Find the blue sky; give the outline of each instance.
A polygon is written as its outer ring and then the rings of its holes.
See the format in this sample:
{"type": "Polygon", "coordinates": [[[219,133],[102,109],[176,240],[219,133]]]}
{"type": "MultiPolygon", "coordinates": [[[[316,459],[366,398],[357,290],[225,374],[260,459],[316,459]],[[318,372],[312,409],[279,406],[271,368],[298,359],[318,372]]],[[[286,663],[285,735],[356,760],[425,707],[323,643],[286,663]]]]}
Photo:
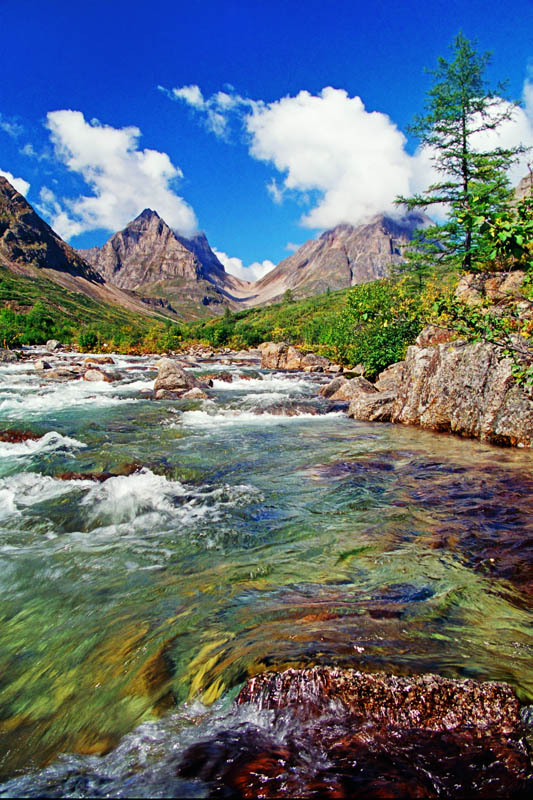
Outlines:
{"type": "MultiPolygon", "coordinates": [[[[155,207],[171,224],[189,234],[197,224],[217,250],[248,265],[254,262],[276,263],[317,232],[342,221],[356,222],[368,214],[389,206],[396,192],[420,187],[428,175],[428,166],[404,131],[415,113],[421,112],[429,80],[423,68],[434,66],[459,30],[478,41],[479,49],[493,51],[489,80],[509,79],[508,93],[513,99],[530,100],[529,113],[533,115],[533,3],[511,0],[503,6],[475,0],[357,2],[293,1],[237,2],[102,0],[80,3],[63,0],[0,0],[0,170],[19,179],[30,201],[76,247],[99,244],[146,206],[155,207]]],[[[506,139],[518,136],[533,145],[533,123],[524,110],[506,139]]]]}

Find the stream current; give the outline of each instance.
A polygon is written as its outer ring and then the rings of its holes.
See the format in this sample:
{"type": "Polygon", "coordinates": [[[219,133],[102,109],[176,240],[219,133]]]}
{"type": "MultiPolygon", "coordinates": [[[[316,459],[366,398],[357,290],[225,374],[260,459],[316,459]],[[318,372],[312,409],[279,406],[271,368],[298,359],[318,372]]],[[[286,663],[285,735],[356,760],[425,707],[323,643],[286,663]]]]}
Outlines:
{"type": "Polygon", "coordinates": [[[434,672],[446,677],[507,681],[525,704],[533,701],[531,598],[533,534],[531,454],[406,427],[353,421],[317,395],[327,376],[261,371],[253,361],[200,363],[193,374],[231,373],[233,381],[215,380],[208,400],[151,401],[148,393],[156,376],[155,357],[114,357],[121,379],[113,384],[50,380],[29,361],[0,365],[0,431],[25,430],[39,437],[16,442],[0,441],[0,796],[206,796],[204,783],[177,777],[175,765],[188,747],[221,731],[251,724],[266,731],[274,724],[268,712],[231,702],[246,679],[265,670],[328,664],[406,675],[434,672]],[[112,474],[103,483],[93,478],[101,472],[112,474]]]}

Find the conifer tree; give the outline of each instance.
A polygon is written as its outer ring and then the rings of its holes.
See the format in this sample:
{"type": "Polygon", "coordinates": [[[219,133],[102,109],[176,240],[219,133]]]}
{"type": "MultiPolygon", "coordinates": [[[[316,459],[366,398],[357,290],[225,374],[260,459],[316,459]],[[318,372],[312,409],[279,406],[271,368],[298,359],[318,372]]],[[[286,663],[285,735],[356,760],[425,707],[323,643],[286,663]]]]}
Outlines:
{"type": "Polygon", "coordinates": [[[409,198],[399,197],[396,202],[406,204],[409,209],[417,207],[429,208],[443,203],[447,212],[446,222],[419,232],[414,250],[408,252],[407,271],[426,272],[431,264],[450,270],[461,268],[466,271],[479,268],[493,247],[476,222],[480,216],[493,216],[505,208],[511,196],[507,172],[519,153],[524,151],[524,147],[483,149],[483,134],[498,130],[502,123],[512,117],[516,104],[504,99],[505,88],[501,83],[490,89],[484,76],[491,59],[490,53],[479,54],[472,43],[460,32],[450,47],[453,58],[449,62],[441,57],[435,70],[427,70],[434,80],[427,94],[425,115],[416,117],[408,132],[417,136],[422,147],[428,148],[433,165],[441,179],[426,190],[409,198]]]}

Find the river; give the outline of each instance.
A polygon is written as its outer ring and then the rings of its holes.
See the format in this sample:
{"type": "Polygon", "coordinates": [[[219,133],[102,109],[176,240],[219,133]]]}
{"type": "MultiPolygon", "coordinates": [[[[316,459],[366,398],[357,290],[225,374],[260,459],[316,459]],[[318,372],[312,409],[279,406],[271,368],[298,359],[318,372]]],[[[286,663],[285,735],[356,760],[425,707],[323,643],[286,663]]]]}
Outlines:
{"type": "Polygon", "coordinates": [[[262,371],[254,361],[210,361],[193,368],[194,375],[231,373],[233,381],[215,380],[208,400],[153,401],[148,394],[157,372],[154,357],[114,357],[121,379],[113,384],[50,380],[29,361],[0,365],[0,431],[28,429],[40,438],[0,443],[0,796],[205,796],[203,782],[177,777],[173,766],[186,748],[219,730],[248,723],[269,727],[269,713],[233,705],[232,700],[246,679],[267,669],[331,664],[405,675],[433,672],[446,677],[507,681],[525,704],[533,701],[531,592],[533,535],[531,454],[401,426],[355,422],[317,396],[326,376],[262,371]],[[104,483],[93,480],[89,473],[112,473],[104,483]]]}

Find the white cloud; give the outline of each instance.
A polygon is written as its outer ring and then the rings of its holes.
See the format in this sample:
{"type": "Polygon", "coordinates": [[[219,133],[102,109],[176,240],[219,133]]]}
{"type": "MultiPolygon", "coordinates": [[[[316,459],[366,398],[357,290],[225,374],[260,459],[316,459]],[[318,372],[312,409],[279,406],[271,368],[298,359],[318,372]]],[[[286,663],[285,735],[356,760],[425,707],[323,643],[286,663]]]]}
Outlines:
{"type": "Polygon", "coordinates": [[[409,158],[404,149],[405,137],[387,115],[376,112],[367,112],[359,96],[350,98],[346,91],[327,87],[317,97],[304,90],[294,97],[287,97],[267,105],[256,106],[246,118],[246,127],[251,137],[250,153],[257,159],[272,163],[284,176],[284,189],[300,192],[319,191],[319,198],[315,205],[301,220],[306,227],[329,228],[341,222],[356,223],[378,211],[393,210],[395,196],[409,192],[410,165],[409,158]]]}
{"type": "Polygon", "coordinates": [[[18,192],[25,197],[30,188],[30,183],[22,178],[17,178],[11,173],[7,171],[0,170],[0,175],[4,176],[18,192]]]}
{"type": "Polygon", "coordinates": [[[205,99],[203,94],[197,85],[187,85],[178,88],[174,88],[170,91],[161,86],[157,87],[173,100],[184,101],[196,111],[202,113],[205,124],[208,129],[220,138],[226,138],[228,134],[228,125],[231,114],[242,113],[243,108],[253,109],[256,103],[239,95],[229,86],[229,92],[220,91],[205,99]]]}
{"type": "Polygon", "coordinates": [[[178,99],[182,99],[189,104],[198,108],[203,108],[205,105],[205,101],[202,93],[200,89],[197,85],[187,85],[189,86],[184,86],[178,89],[174,89],[173,92],[174,96],[178,99]]]}
{"type": "MultiPolygon", "coordinates": [[[[204,117],[206,125],[218,135],[227,135],[230,120],[235,117],[245,129],[250,156],[272,165],[282,178],[272,178],[265,187],[275,203],[279,204],[288,196],[310,207],[299,221],[306,227],[322,229],[332,227],[342,222],[357,224],[375,213],[399,211],[394,202],[398,195],[408,196],[426,189],[429,185],[442,179],[432,161],[430,151],[424,148],[411,155],[405,150],[406,138],[386,113],[367,111],[360,97],[350,97],[345,90],[326,87],[316,96],[306,91],[269,103],[246,99],[232,91],[204,98],[197,85],[174,90],[169,95],[186,102],[204,117]]],[[[488,132],[477,137],[478,149],[515,146],[521,142],[526,146],[533,146],[533,82],[525,81],[523,98],[525,108],[516,108],[510,121],[502,123],[497,132],[488,132]]],[[[527,172],[527,164],[533,157],[531,153],[523,155],[508,174],[513,185],[527,172]]],[[[431,216],[442,217],[447,209],[433,206],[431,216]]]]}
{"type": "Polygon", "coordinates": [[[82,176],[92,193],[72,199],[58,198],[46,187],[41,194],[41,211],[48,216],[54,229],[65,238],[90,230],[101,228],[113,231],[120,229],[147,207],[153,208],[172,227],[185,236],[191,236],[197,229],[196,217],[191,207],[173,191],[171,182],[183,176],[181,170],[173,164],[167,154],[150,149],[138,149],[138,142],[142,132],[136,127],[114,128],[94,120],[87,122],[80,111],[62,110],[47,114],[47,124],[57,158],[71,170],[82,176]]]}
{"type": "Polygon", "coordinates": [[[293,242],[289,242],[285,245],[285,249],[290,252],[296,252],[302,245],[303,244],[298,244],[293,242]]]}
{"type": "Polygon", "coordinates": [[[272,270],[276,265],[268,259],[261,262],[254,262],[248,266],[244,265],[241,259],[229,256],[225,253],[217,250],[213,248],[213,251],[228,273],[242,280],[253,282],[258,280],[272,270]]]}
{"type": "Polygon", "coordinates": [[[8,118],[1,114],[0,115],[0,130],[2,130],[14,139],[18,138],[24,131],[23,126],[14,118],[8,118]]]}

